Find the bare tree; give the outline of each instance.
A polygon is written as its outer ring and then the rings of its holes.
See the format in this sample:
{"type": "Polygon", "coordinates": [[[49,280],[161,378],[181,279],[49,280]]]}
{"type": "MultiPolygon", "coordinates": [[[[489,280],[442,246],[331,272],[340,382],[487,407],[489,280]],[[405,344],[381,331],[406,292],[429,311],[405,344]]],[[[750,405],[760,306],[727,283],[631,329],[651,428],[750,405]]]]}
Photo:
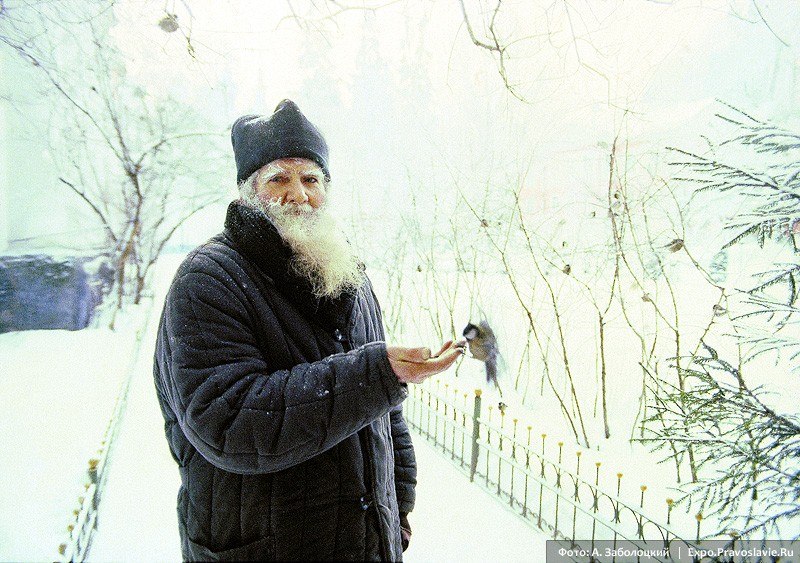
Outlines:
{"type": "Polygon", "coordinates": [[[207,121],[171,98],[157,98],[127,78],[122,54],[108,39],[107,31],[113,20],[112,3],[64,15],[72,5],[32,5],[15,9],[8,15],[11,33],[0,36],[1,42],[40,72],[46,92],[54,102],[50,124],[59,182],[80,198],[103,231],[104,250],[115,267],[117,309],[122,308],[128,295],[135,304],[141,300],[153,266],[176,231],[196,212],[226,195],[219,177],[222,166],[221,133],[212,131],[207,121]],[[63,51],[69,53],[70,59],[58,54],[63,51]]]}

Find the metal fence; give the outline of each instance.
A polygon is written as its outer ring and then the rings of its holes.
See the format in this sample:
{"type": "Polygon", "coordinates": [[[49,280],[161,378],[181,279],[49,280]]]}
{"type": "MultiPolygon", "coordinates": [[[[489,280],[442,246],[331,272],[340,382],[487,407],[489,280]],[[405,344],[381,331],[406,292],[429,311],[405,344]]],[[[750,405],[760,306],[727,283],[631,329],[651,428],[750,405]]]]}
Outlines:
{"type": "Polygon", "coordinates": [[[144,331],[144,327],[136,332],[137,343],[134,349],[131,363],[118,393],[113,410],[97,452],[97,456],[88,460],[87,481],[84,485],[84,493],[78,497],[78,505],[72,514],[74,521],[67,526],[67,536],[65,541],[59,545],[58,552],[63,562],[82,562],[87,558],[93,535],[98,526],[98,512],[109,471],[109,462],[127,405],[128,394],[135,364],[138,357],[144,331]]]}
{"type": "Polygon", "coordinates": [[[608,492],[600,489],[601,463],[597,462],[589,467],[581,467],[582,455],[579,450],[570,461],[565,458],[564,442],[548,443],[546,434],[534,435],[532,426],[521,427],[517,418],[508,421],[503,405],[484,405],[480,390],[464,393],[438,382],[434,385],[427,384],[410,386],[409,396],[404,405],[404,414],[408,424],[436,447],[475,482],[494,495],[532,525],[570,546],[592,549],[598,540],[627,541],[645,548],[644,540],[663,542],[664,548],[696,546],[701,537],[702,514],[696,515],[689,534],[682,527],[683,535],[695,536],[694,540],[683,540],[674,528],[673,501],[665,498],[658,519],[651,506],[645,509],[647,486],[640,486],[638,503],[625,502],[619,497],[624,474],[616,473],[616,492],[608,492]]]}

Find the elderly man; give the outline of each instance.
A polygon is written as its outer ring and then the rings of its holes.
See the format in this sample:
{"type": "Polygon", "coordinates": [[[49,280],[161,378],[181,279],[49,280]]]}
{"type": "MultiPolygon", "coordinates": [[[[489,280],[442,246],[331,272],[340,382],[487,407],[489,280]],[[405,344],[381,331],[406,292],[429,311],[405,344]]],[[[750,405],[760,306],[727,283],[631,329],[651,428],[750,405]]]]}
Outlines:
{"type": "Polygon", "coordinates": [[[462,352],[461,343],[446,342],[435,356],[426,348],[386,347],[380,309],[364,269],[326,209],[329,186],[328,149],[323,136],[288,99],[270,116],[245,116],[234,122],[232,136],[241,198],[229,205],[223,232],[190,253],[177,272],[165,302],[156,346],[154,376],[168,441],[183,482],[178,494],[178,516],[183,555],[186,560],[400,560],[410,533],[407,514],[413,509],[416,468],[412,444],[401,410],[408,382],[417,383],[448,368],[462,352]]]}

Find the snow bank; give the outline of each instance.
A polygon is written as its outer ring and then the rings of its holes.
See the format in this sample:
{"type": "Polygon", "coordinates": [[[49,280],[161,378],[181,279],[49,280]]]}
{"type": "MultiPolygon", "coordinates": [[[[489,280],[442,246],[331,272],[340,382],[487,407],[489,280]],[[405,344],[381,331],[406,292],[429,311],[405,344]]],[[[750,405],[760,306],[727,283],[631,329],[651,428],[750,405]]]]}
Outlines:
{"type": "Polygon", "coordinates": [[[64,539],[67,525],[74,519],[72,511],[78,506],[78,498],[88,480],[87,461],[96,454],[113,409],[115,399],[128,369],[130,355],[135,344],[135,332],[129,328],[115,332],[105,329],[34,331],[12,332],[0,335],[0,357],[4,368],[0,376],[0,441],[4,446],[5,455],[0,456],[0,473],[3,477],[0,496],[0,560],[41,560],[58,558],[57,547],[64,539]]]}
{"type": "Polygon", "coordinates": [[[418,478],[416,508],[408,518],[414,533],[403,560],[411,563],[424,562],[455,562],[459,563],[499,561],[510,562],[544,561],[546,536],[526,523],[497,499],[475,485],[446,460],[421,436],[414,434],[413,438],[418,465],[418,478]]]}

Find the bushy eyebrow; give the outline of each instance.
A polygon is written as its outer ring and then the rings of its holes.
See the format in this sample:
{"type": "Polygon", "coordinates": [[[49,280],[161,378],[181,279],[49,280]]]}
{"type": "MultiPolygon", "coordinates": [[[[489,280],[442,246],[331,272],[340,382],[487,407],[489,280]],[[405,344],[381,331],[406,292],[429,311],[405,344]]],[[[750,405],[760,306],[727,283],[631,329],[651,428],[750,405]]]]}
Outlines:
{"type": "MultiPolygon", "coordinates": [[[[266,167],[268,168],[262,173],[263,181],[268,181],[280,174],[288,174],[290,171],[279,165],[271,163],[266,167]]],[[[323,181],[325,177],[323,172],[317,168],[310,168],[309,170],[301,171],[300,174],[305,177],[313,177],[323,181]]]]}
{"type": "Polygon", "coordinates": [[[320,180],[320,181],[324,180],[324,175],[320,170],[316,169],[311,170],[300,173],[304,176],[309,176],[314,177],[320,180]]]}

